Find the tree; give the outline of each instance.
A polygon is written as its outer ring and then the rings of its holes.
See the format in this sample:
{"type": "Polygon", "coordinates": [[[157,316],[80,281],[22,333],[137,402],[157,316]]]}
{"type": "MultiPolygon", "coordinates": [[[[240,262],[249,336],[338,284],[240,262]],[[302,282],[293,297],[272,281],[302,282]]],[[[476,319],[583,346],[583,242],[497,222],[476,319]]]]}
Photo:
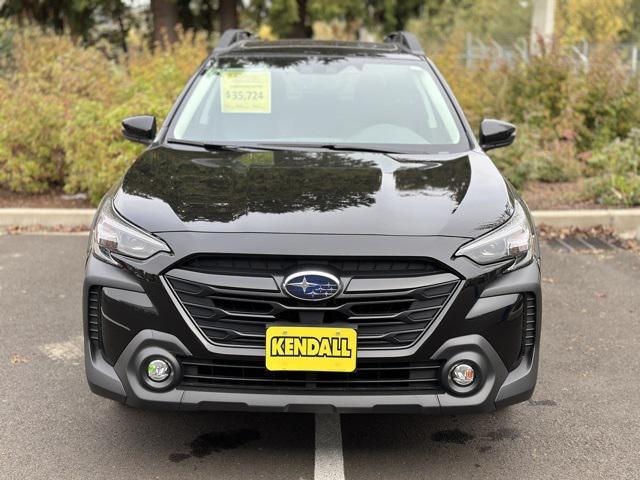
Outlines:
{"type": "Polygon", "coordinates": [[[635,43],[640,41],[640,0],[630,0],[629,8],[630,12],[631,19],[629,23],[627,31],[623,32],[622,39],[624,42],[631,43],[635,43]]]}
{"type": "Polygon", "coordinates": [[[253,0],[248,8],[249,16],[257,26],[265,21],[269,24],[276,35],[286,38],[309,38],[313,35],[312,26],[314,21],[330,22],[334,20],[340,20],[346,22],[346,31],[354,37],[358,26],[371,25],[382,22],[384,31],[387,32],[404,28],[409,18],[419,13],[423,0],[273,0],[269,2],[264,0],[253,0]]]}
{"type": "Polygon", "coordinates": [[[36,23],[46,27],[52,28],[58,33],[68,30],[72,35],[87,38],[90,29],[93,25],[92,13],[104,2],[97,0],[74,0],[70,1],[58,0],[49,0],[45,1],[35,0],[9,0],[0,3],[0,16],[17,18],[19,23],[29,22],[36,23]]]}
{"type": "Polygon", "coordinates": [[[173,44],[177,39],[177,34],[176,29],[179,23],[178,7],[175,0],[151,0],[150,6],[153,24],[153,39],[154,43],[162,44],[166,40],[173,44]]]}
{"type": "Polygon", "coordinates": [[[218,10],[220,21],[220,31],[221,33],[228,29],[233,29],[238,28],[238,23],[237,0],[219,0],[219,6],[218,10]]]}
{"type": "Polygon", "coordinates": [[[333,20],[340,20],[345,22],[345,35],[352,38],[357,37],[357,32],[358,28],[370,23],[368,17],[368,11],[366,3],[361,0],[311,0],[309,3],[309,12],[311,19],[329,23],[333,20]]]}
{"type": "Polygon", "coordinates": [[[605,43],[618,42],[627,30],[629,31],[633,18],[629,0],[566,0],[559,5],[559,31],[562,38],[568,43],[576,43],[583,40],[596,43],[605,43]]]}
{"type": "Polygon", "coordinates": [[[151,8],[152,18],[154,24],[153,37],[154,42],[162,41],[166,36],[171,43],[175,40],[175,29],[179,24],[184,30],[205,31],[210,35],[215,31],[222,32],[228,29],[238,28],[238,0],[152,0],[151,8]]]}
{"type": "Polygon", "coordinates": [[[297,11],[298,19],[293,25],[287,36],[291,38],[308,38],[312,37],[313,31],[309,21],[307,9],[308,0],[297,0],[297,11]]]}
{"type": "Polygon", "coordinates": [[[271,26],[274,32],[281,37],[285,37],[291,34],[294,29],[295,25],[301,21],[298,9],[298,4],[297,0],[272,0],[269,9],[263,1],[263,8],[267,8],[267,16],[268,22],[271,26]]]}
{"type": "Polygon", "coordinates": [[[424,1],[422,0],[367,0],[367,8],[373,12],[373,17],[372,19],[375,24],[382,25],[384,33],[404,29],[409,19],[420,14],[424,1]]]}
{"type": "Polygon", "coordinates": [[[454,31],[459,32],[469,33],[474,37],[484,41],[495,40],[502,44],[510,44],[521,38],[527,38],[530,30],[532,2],[515,2],[511,0],[429,0],[424,4],[420,16],[409,22],[409,29],[419,35],[424,44],[430,46],[443,44],[450,41],[454,31]]]}

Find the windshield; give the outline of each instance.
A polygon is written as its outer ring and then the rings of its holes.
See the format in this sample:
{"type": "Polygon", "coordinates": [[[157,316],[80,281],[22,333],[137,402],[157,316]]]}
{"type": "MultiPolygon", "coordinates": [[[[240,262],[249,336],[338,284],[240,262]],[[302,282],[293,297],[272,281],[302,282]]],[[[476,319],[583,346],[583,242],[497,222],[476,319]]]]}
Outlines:
{"type": "Polygon", "coordinates": [[[243,144],[259,143],[368,146],[387,147],[392,151],[423,152],[432,153],[462,151],[469,147],[459,120],[441,86],[425,62],[368,58],[322,57],[273,57],[264,58],[240,57],[219,60],[199,77],[181,106],[169,132],[170,139],[187,142],[243,144]]]}

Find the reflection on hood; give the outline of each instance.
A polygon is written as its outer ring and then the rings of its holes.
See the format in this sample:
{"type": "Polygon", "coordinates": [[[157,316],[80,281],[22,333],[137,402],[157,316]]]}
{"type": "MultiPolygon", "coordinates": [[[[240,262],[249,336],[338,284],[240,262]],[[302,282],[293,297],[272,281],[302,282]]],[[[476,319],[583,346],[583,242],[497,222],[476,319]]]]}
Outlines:
{"type": "Polygon", "coordinates": [[[116,208],[133,222],[151,231],[186,230],[203,231],[401,235],[444,235],[474,237],[486,226],[503,221],[505,210],[511,203],[504,180],[486,157],[480,156],[471,161],[469,156],[430,156],[396,159],[382,153],[285,151],[261,152],[210,152],[161,148],[146,151],[127,173],[116,199],[116,208]],[[463,222],[467,216],[473,219],[470,225],[463,222]]]}
{"type": "Polygon", "coordinates": [[[261,152],[236,155],[232,159],[228,154],[222,158],[195,158],[184,162],[166,157],[144,161],[127,179],[123,187],[126,193],[151,198],[160,198],[175,207],[176,212],[183,222],[206,220],[221,222],[231,222],[250,212],[270,213],[275,214],[308,210],[324,212],[343,209],[352,206],[368,206],[375,202],[374,194],[380,189],[382,174],[374,163],[346,157],[336,162],[336,155],[320,153],[311,154],[301,157],[290,152],[261,152]],[[159,169],[168,174],[158,179],[148,169],[159,169]]]}

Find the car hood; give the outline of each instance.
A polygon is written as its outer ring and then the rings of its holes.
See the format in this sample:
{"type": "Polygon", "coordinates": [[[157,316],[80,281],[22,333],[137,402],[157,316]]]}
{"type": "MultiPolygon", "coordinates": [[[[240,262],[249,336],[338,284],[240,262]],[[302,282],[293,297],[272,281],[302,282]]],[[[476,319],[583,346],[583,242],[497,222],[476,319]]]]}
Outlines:
{"type": "Polygon", "coordinates": [[[157,147],[144,152],[125,175],[114,199],[114,206],[125,218],[144,229],[153,232],[182,231],[382,235],[451,236],[475,238],[501,224],[510,216],[513,206],[513,197],[504,179],[487,156],[479,152],[450,155],[391,155],[380,153],[352,153],[317,151],[273,151],[261,152],[223,151],[210,153],[188,149],[157,147]]]}

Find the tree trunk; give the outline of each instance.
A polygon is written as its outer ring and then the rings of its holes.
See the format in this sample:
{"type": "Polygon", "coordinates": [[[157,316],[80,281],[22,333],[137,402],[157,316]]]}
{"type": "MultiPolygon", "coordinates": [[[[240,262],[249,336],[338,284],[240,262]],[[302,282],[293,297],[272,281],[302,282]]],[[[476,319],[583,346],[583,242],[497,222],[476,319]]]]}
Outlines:
{"type": "Polygon", "coordinates": [[[127,30],[125,27],[122,17],[122,13],[118,11],[117,16],[117,22],[119,27],[120,35],[120,39],[122,48],[125,54],[128,53],[127,36],[127,30]]]}
{"type": "Polygon", "coordinates": [[[221,34],[225,31],[229,29],[234,29],[238,28],[237,0],[220,0],[219,3],[220,32],[221,34]]]}
{"type": "Polygon", "coordinates": [[[170,44],[177,40],[176,28],[179,22],[178,9],[175,0],[151,0],[151,11],[153,19],[153,38],[154,44],[164,44],[165,38],[170,44]]]}
{"type": "Polygon", "coordinates": [[[307,0],[297,0],[298,17],[299,19],[286,36],[288,38],[311,38],[313,32],[312,27],[308,24],[307,19],[307,0]]]}

